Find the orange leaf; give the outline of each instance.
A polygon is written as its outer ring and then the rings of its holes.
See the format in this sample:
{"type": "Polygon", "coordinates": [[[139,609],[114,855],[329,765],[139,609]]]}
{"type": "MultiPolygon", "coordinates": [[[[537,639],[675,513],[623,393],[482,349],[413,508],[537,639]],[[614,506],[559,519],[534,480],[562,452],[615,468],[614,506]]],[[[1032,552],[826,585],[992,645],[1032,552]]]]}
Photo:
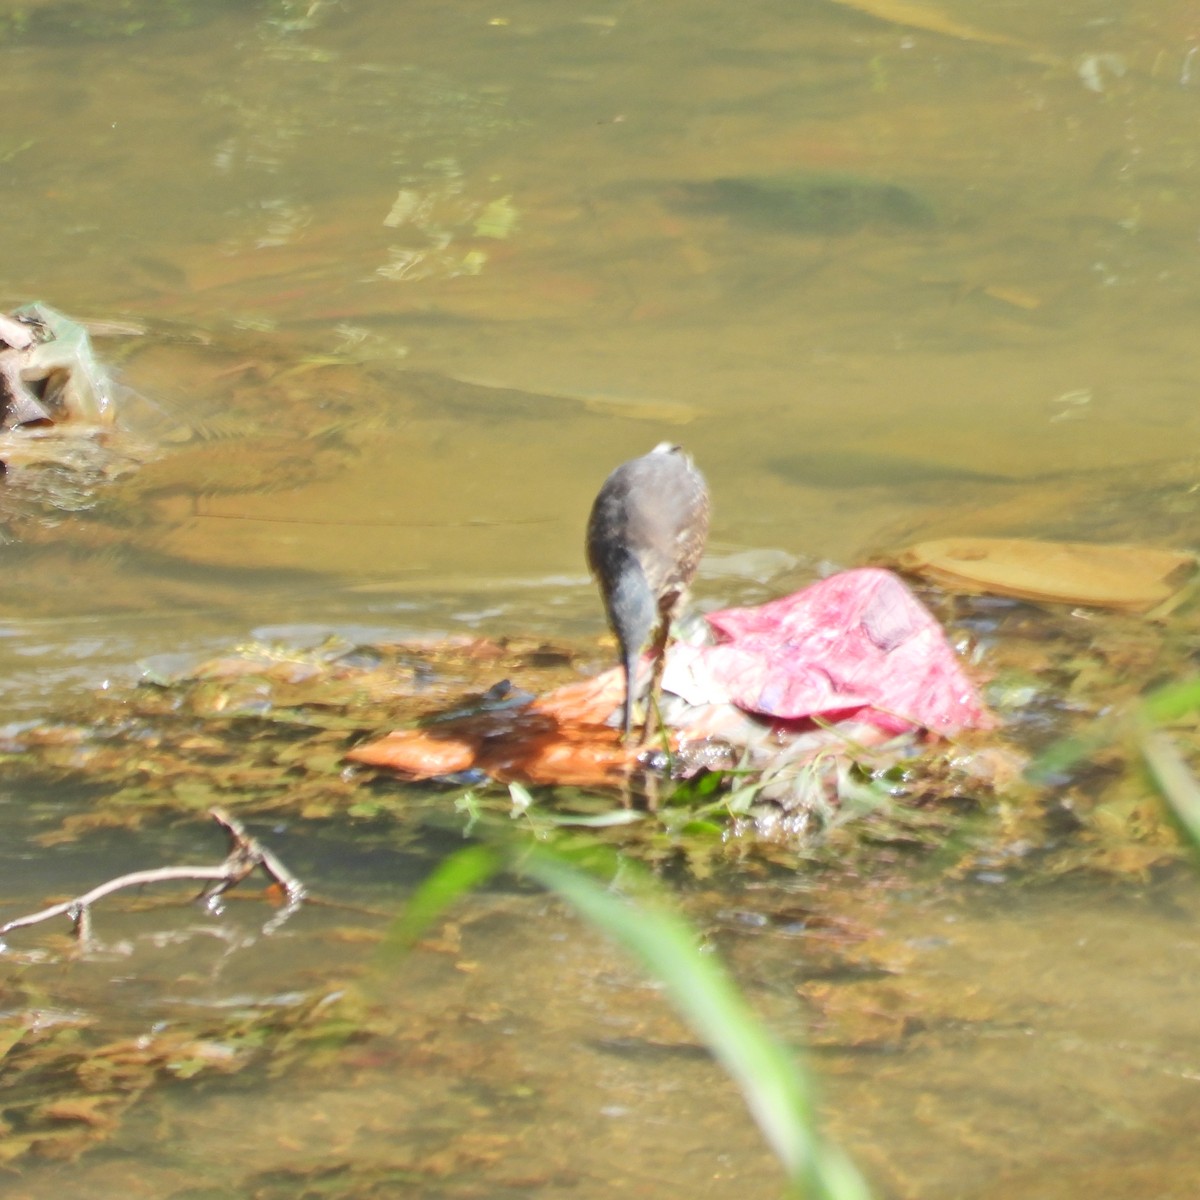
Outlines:
{"type": "Polygon", "coordinates": [[[624,678],[621,669],[613,668],[596,677],[564,685],[539,698],[530,706],[532,710],[552,716],[560,722],[573,722],[603,725],[624,699],[624,678]]]}
{"type": "Polygon", "coordinates": [[[637,750],[624,746],[615,730],[599,724],[556,724],[510,745],[496,748],[500,753],[485,755],[480,765],[497,779],[537,785],[611,786],[620,782],[636,760],[637,750]]]}
{"type": "Polygon", "coordinates": [[[540,698],[524,709],[480,714],[423,729],[398,731],[349,751],[346,757],[354,762],[396,770],[413,779],[425,779],[478,767],[499,781],[543,785],[603,786],[619,783],[636,758],[637,751],[624,747],[616,730],[604,724],[624,698],[624,675],[615,668],[597,677],[564,686],[540,698]]]}
{"type": "Polygon", "coordinates": [[[347,753],[346,759],[371,766],[391,768],[415,779],[424,779],[466,770],[474,766],[479,746],[478,739],[460,735],[449,737],[441,730],[414,729],[395,731],[376,741],[356,747],[347,753]]]}

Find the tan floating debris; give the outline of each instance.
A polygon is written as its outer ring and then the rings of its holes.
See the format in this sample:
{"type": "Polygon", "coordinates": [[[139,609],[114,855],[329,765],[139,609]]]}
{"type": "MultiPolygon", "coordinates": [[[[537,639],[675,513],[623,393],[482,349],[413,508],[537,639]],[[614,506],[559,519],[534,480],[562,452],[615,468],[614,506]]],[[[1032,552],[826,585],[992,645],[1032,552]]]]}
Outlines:
{"type": "Polygon", "coordinates": [[[1198,565],[1191,554],[1155,548],[976,537],[958,537],[920,543],[901,552],[895,560],[900,568],[954,590],[986,593],[1038,601],[1085,605],[1129,612],[1145,612],[1171,598],[1188,580],[1198,565]]]}

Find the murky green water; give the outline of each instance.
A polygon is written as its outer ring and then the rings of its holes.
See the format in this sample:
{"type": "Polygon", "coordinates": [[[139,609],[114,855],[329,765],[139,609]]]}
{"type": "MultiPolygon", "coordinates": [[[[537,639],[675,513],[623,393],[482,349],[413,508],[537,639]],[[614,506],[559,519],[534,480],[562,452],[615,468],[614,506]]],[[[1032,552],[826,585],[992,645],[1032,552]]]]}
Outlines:
{"type": "MultiPolygon", "coordinates": [[[[602,617],[579,548],[590,497],[612,464],[665,438],[685,442],[707,472],[715,499],[714,535],[699,592],[713,600],[755,599],[919,534],[1004,532],[1193,546],[1200,240],[1196,213],[1200,22],[1188,4],[943,4],[894,21],[882,4],[640,5],[307,3],[138,5],[40,0],[0,31],[1,308],[38,297],[75,316],[133,323],[144,331],[97,341],[120,370],[130,427],[164,453],[104,491],[96,508],[48,521],[35,502],[11,500],[0,609],[0,708],[17,721],[160,655],[199,655],[265,630],[599,632],[602,617]]],[[[726,1083],[691,1052],[638,977],[542,900],[484,903],[460,953],[422,961],[393,988],[412,1029],[319,1081],[184,1092],[149,1110],[118,1151],[26,1172],[19,1195],[143,1193],[283,1194],[288,1182],[252,1175],[319,1163],[448,1157],[422,1186],[439,1194],[775,1194],[777,1175],[726,1083]]],[[[1192,1195],[1195,1063],[1191,960],[1198,891],[1186,878],[1151,888],[1011,895],[1008,888],[882,901],[878,921],[911,950],[906,975],[982,1001],[868,1052],[823,1054],[834,1127],[890,1195],[920,1197],[1192,1195]]],[[[722,942],[777,1023],[801,1036],[804,940],[727,935],[722,942]]],[[[276,990],[305,987],[332,943],[352,968],[358,947],[307,913],[294,926],[276,990]]],[[[85,864],[17,841],[4,891],[15,898],[64,889],[85,864]]],[[[335,895],[361,870],[352,842],[302,865],[312,886],[335,895]]],[[[388,911],[421,866],[383,857],[359,896],[388,911]]],[[[245,952],[230,969],[261,989],[267,968],[245,952]]],[[[105,852],[116,869],[143,865],[144,845],[105,852]]],[[[102,992],[114,972],[104,965],[67,980],[102,992]]],[[[119,969],[162,975],[149,951],[119,969]]]]}

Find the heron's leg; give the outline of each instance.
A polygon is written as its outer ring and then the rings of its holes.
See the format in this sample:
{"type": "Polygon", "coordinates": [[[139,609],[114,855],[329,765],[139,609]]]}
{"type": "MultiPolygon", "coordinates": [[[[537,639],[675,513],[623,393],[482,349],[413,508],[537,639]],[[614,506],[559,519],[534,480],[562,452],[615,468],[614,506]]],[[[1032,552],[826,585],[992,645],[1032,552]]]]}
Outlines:
{"type": "Polygon", "coordinates": [[[632,647],[622,647],[622,664],[625,681],[625,694],[622,706],[621,740],[628,745],[630,739],[634,710],[639,692],[639,680],[641,657],[640,648],[632,647]]]}
{"type": "Polygon", "coordinates": [[[661,681],[665,663],[665,650],[670,631],[672,603],[671,608],[664,611],[651,648],[652,662],[652,672],[646,700],[646,714],[639,745],[645,745],[662,727],[661,716],[658,702],[661,691],[661,681]]]}

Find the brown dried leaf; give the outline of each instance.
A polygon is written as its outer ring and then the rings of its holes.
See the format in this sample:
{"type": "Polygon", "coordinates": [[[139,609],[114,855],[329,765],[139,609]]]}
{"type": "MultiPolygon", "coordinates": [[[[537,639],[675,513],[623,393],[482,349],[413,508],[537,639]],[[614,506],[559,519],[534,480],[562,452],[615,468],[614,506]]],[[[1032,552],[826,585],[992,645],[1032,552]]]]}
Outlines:
{"type": "Polygon", "coordinates": [[[897,554],[895,562],[901,570],[921,576],[953,591],[980,592],[1039,601],[1086,605],[1130,612],[1144,612],[1169,599],[1196,571],[1196,559],[1191,554],[1148,547],[1045,542],[1028,539],[981,538],[959,537],[921,543],[897,554]]]}

